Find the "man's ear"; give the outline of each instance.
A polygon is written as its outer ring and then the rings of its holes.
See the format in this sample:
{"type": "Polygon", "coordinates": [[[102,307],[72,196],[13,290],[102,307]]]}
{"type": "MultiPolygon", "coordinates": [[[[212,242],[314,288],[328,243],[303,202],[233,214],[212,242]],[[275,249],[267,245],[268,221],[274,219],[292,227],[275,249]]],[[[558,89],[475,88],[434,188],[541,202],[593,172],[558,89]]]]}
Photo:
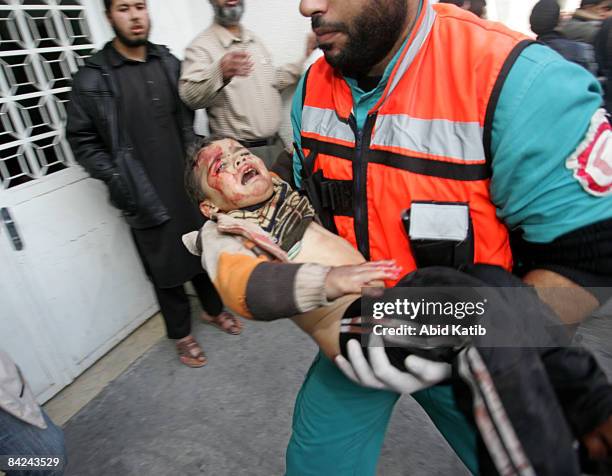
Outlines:
{"type": "Polygon", "coordinates": [[[219,210],[219,208],[212,203],[209,199],[205,199],[204,201],[200,203],[199,207],[202,214],[208,218],[210,219],[214,217],[214,216],[219,210]]]}

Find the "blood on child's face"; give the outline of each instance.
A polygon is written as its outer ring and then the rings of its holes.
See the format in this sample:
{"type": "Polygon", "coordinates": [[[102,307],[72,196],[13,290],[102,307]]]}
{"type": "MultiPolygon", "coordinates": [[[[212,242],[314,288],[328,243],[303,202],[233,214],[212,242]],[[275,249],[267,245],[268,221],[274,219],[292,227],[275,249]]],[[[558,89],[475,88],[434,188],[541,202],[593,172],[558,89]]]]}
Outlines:
{"type": "Polygon", "coordinates": [[[252,154],[238,142],[231,139],[223,139],[214,142],[200,152],[196,167],[201,168],[201,185],[209,201],[222,211],[228,211],[246,207],[260,203],[269,198],[274,191],[270,174],[262,160],[252,154]]]}

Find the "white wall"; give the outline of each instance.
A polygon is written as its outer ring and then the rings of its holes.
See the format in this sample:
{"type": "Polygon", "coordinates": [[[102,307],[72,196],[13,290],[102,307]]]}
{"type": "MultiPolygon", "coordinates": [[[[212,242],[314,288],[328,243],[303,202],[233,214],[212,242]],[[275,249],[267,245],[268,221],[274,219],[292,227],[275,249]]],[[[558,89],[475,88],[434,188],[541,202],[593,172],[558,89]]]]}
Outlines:
{"type": "MultiPolygon", "coordinates": [[[[502,22],[511,28],[529,35],[533,35],[530,29],[529,22],[529,17],[534,6],[539,0],[487,0],[487,10],[489,19],[502,22]]],[[[563,11],[574,11],[579,5],[581,0],[557,0],[563,11]]]]}
{"type": "MultiPolygon", "coordinates": [[[[245,13],[243,19],[243,24],[260,36],[272,54],[278,64],[299,59],[303,53],[305,36],[309,29],[309,21],[300,15],[298,10],[299,0],[245,0],[245,13]]],[[[176,56],[182,57],[184,49],[193,38],[202,30],[211,24],[213,17],[213,12],[208,0],[149,0],[149,8],[153,23],[151,41],[168,45],[176,56]]]]}
{"type": "Polygon", "coordinates": [[[532,35],[529,25],[529,17],[532,9],[538,0],[487,0],[487,9],[488,17],[492,20],[499,21],[511,28],[524,33],[532,35]]]}
{"type": "Polygon", "coordinates": [[[579,6],[581,2],[581,0],[561,0],[560,4],[563,10],[568,11],[572,11],[576,10],[579,6]]]}

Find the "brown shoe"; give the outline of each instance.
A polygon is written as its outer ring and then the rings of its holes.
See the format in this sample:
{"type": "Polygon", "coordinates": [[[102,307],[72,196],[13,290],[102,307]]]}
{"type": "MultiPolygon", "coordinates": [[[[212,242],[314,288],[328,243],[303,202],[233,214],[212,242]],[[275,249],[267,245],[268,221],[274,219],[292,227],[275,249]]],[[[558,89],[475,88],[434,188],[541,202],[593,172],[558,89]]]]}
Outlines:
{"type": "Polygon", "coordinates": [[[207,359],[202,349],[194,338],[190,334],[184,338],[177,340],[176,345],[180,361],[188,367],[197,368],[201,367],[207,364],[207,359]]]}
{"type": "Polygon", "coordinates": [[[216,316],[211,316],[205,312],[202,312],[201,318],[203,322],[213,325],[223,331],[229,334],[233,335],[237,335],[241,333],[242,329],[242,324],[239,318],[236,317],[228,312],[224,311],[216,316]]]}

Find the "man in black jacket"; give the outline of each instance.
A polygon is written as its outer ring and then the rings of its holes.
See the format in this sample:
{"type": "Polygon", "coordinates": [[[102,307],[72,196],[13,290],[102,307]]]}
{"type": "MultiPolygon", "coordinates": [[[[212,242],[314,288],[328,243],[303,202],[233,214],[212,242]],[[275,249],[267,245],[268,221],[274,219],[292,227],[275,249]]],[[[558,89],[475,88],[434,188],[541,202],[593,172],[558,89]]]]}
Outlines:
{"type": "Polygon", "coordinates": [[[175,339],[180,359],[186,366],[202,367],[207,362],[201,348],[190,333],[190,306],[183,284],[190,279],[205,310],[201,318],[231,334],[241,333],[240,321],[222,310],[222,303],[213,285],[197,259],[187,253],[181,241],[181,235],[202,226],[201,215],[188,199],[183,184],[183,160],[187,148],[193,139],[193,117],[178,97],[179,62],[165,47],[148,42],[150,23],[146,2],[142,0],[105,0],[107,16],[117,36],[99,52],[92,56],[75,76],[68,111],[67,136],[77,160],[94,178],[104,181],[108,186],[111,203],[121,210],[132,231],[135,242],[145,268],[152,281],[166,325],[168,338],[175,339]]]}

